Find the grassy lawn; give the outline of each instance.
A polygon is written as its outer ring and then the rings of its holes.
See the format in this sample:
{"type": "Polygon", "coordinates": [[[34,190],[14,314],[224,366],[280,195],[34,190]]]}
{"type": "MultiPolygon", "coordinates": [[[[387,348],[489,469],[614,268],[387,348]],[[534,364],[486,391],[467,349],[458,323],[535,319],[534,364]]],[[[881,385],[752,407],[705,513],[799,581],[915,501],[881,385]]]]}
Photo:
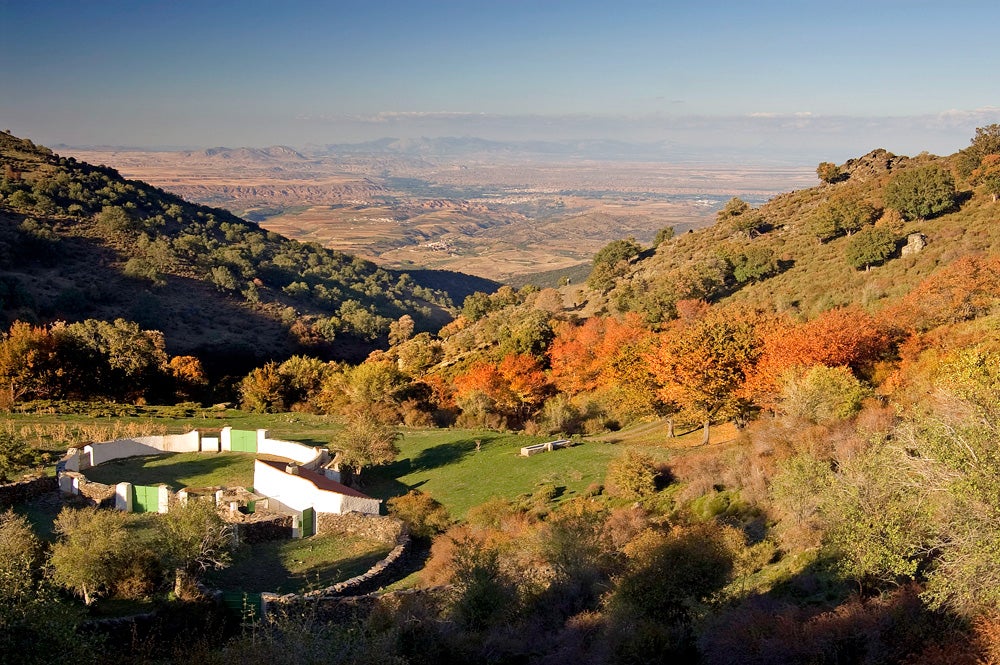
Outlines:
{"type": "MultiPolygon", "coordinates": [[[[416,488],[433,496],[447,507],[454,518],[461,519],[471,507],[498,496],[510,498],[533,492],[541,485],[554,484],[561,500],[582,494],[591,484],[603,482],[607,464],[626,449],[634,446],[662,460],[700,450],[701,428],[678,428],[679,437],[667,440],[664,422],[639,424],[624,431],[596,435],[571,448],[523,458],[518,455],[521,446],[547,441],[550,437],[531,437],[516,434],[469,430],[405,430],[399,444],[401,454],[393,464],[363,472],[362,481],[366,493],[384,500],[416,488]],[[477,452],[476,439],[483,443],[477,452]]],[[[125,410],[120,414],[93,415],[57,413],[11,414],[15,424],[41,431],[78,433],[105,425],[137,423],[172,432],[183,432],[195,428],[219,428],[227,424],[238,429],[267,429],[272,437],[314,445],[327,445],[342,427],[334,418],[300,413],[254,414],[229,409],[108,405],[125,410]]],[[[252,485],[252,458],[244,455],[230,462],[225,454],[198,454],[194,453],[114,461],[88,471],[88,476],[101,482],[129,480],[142,484],[166,483],[175,489],[185,486],[252,485]]],[[[738,434],[730,424],[713,426],[711,446],[732,444],[738,434]]]]}
{"type": "Polygon", "coordinates": [[[63,507],[58,493],[49,493],[14,506],[13,511],[25,516],[31,524],[36,534],[41,539],[53,543],[57,537],[54,531],[54,521],[63,507]]]}
{"type": "Polygon", "coordinates": [[[252,487],[254,456],[242,453],[193,453],[170,453],[113,460],[87,470],[83,473],[92,481],[109,484],[126,481],[139,485],[155,485],[164,483],[174,491],[187,487],[208,487],[213,486],[236,487],[252,487]]]}
{"type": "Polygon", "coordinates": [[[245,546],[235,554],[233,564],[228,568],[210,573],[206,580],[209,585],[224,590],[259,592],[267,591],[283,593],[298,592],[324,588],[363,573],[388,554],[392,547],[386,543],[368,540],[348,535],[331,533],[300,539],[267,542],[245,546]]]}
{"type": "Polygon", "coordinates": [[[599,442],[585,442],[574,447],[540,454],[526,458],[519,455],[521,446],[552,440],[545,437],[531,437],[513,434],[456,430],[423,430],[407,432],[399,445],[401,453],[393,464],[367,472],[362,477],[366,492],[383,499],[399,495],[416,488],[432,496],[446,506],[454,518],[462,518],[469,509],[494,497],[512,498],[533,491],[543,484],[554,484],[564,498],[580,495],[593,483],[602,483],[608,462],[621,453],[622,447],[599,442]],[[480,450],[476,450],[476,439],[482,442],[480,450]]]}

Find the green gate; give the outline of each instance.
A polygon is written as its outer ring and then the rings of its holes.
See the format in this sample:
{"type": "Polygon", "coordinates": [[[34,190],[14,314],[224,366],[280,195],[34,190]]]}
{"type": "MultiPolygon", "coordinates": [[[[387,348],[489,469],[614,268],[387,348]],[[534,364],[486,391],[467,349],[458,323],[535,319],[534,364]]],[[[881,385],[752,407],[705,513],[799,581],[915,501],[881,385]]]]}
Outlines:
{"type": "Polygon", "coordinates": [[[231,430],[231,451],[236,452],[257,453],[257,431],[231,430]]]}
{"type": "Polygon", "coordinates": [[[303,538],[312,536],[315,532],[315,511],[313,507],[303,509],[301,519],[301,534],[303,538]]]}
{"type": "Polygon", "coordinates": [[[132,512],[140,513],[149,512],[159,512],[159,504],[160,486],[147,486],[133,485],[132,508],[132,512]]]}
{"type": "Polygon", "coordinates": [[[238,591],[222,591],[222,604],[229,610],[236,613],[243,621],[250,621],[260,618],[262,614],[262,597],[260,593],[250,593],[238,591]]]}

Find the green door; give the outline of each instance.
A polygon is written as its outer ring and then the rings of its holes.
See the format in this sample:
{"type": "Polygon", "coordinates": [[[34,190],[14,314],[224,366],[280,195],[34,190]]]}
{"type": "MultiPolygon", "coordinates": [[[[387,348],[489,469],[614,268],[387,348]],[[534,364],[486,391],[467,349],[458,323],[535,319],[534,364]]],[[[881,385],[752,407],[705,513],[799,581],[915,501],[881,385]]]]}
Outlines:
{"type": "Polygon", "coordinates": [[[137,513],[152,512],[159,512],[159,486],[145,486],[133,485],[133,492],[132,511],[137,513]]]}
{"type": "Polygon", "coordinates": [[[301,519],[301,533],[303,538],[313,536],[315,532],[315,511],[313,507],[303,509],[301,519]]]}
{"type": "Polygon", "coordinates": [[[260,593],[249,593],[238,591],[222,591],[222,602],[225,607],[239,616],[245,621],[253,620],[261,617],[261,609],[262,599],[260,593]]]}
{"type": "Polygon", "coordinates": [[[234,452],[257,453],[257,431],[231,430],[231,450],[234,452]]]}

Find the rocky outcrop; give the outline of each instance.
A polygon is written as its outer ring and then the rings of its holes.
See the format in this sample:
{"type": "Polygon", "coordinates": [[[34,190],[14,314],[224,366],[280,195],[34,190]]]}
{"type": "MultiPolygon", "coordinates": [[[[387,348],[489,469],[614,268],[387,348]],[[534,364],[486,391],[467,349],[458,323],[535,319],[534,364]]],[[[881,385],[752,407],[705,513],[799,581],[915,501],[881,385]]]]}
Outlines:
{"type": "Polygon", "coordinates": [[[898,156],[881,148],[873,150],[864,156],[848,160],[839,170],[851,180],[863,182],[877,178],[897,168],[911,158],[904,156],[898,156]]]}

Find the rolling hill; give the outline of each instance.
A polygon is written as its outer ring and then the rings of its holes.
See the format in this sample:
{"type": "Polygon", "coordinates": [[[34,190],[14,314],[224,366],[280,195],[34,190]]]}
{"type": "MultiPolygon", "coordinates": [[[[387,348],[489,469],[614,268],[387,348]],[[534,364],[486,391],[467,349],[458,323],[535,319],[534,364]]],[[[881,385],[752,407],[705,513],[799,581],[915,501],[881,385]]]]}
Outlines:
{"type": "Polygon", "coordinates": [[[407,313],[415,319],[418,330],[434,330],[451,319],[453,303],[475,290],[492,290],[492,282],[455,273],[413,275],[382,269],[373,263],[311,243],[290,240],[222,210],[194,204],[145,183],[122,178],[115,170],[62,157],[25,139],[0,132],[0,317],[5,325],[17,319],[35,322],[125,318],[165,333],[168,352],[198,355],[210,368],[237,364],[236,369],[305,350],[331,358],[352,359],[362,358],[383,339],[389,322],[407,313]]]}

